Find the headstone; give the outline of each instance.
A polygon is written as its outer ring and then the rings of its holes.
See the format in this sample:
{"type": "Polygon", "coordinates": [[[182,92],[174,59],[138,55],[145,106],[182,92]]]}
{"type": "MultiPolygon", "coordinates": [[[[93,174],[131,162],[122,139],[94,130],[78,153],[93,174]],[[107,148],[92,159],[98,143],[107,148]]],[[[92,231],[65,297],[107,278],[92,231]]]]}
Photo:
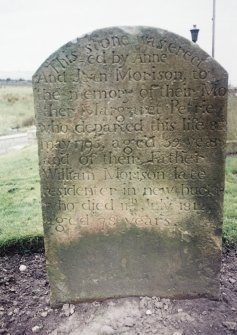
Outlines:
{"type": "Polygon", "coordinates": [[[51,287],[51,301],[54,306],[64,303],[125,296],[148,296],[175,297],[218,296],[221,247],[224,180],[224,152],[226,132],[227,74],[223,68],[195,44],[177,35],[160,29],[143,27],[120,27],[99,30],[68,43],[49,57],[33,76],[33,81],[39,151],[43,217],[48,274],[51,287]]]}

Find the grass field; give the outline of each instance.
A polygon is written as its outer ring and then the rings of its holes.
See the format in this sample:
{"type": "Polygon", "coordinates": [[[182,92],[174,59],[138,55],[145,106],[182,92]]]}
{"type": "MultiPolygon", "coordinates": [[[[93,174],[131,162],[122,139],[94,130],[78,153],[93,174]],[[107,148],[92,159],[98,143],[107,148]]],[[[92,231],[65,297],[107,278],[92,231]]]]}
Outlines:
{"type": "Polygon", "coordinates": [[[237,140],[237,96],[230,95],[228,98],[228,105],[227,122],[227,140],[237,140]]]}
{"type": "MultiPolygon", "coordinates": [[[[21,241],[30,240],[43,235],[42,222],[40,203],[40,189],[38,167],[37,146],[33,145],[20,151],[9,154],[5,156],[0,156],[0,164],[1,178],[0,185],[1,189],[0,196],[0,247],[4,248],[16,242],[20,245],[21,241]]],[[[230,247],[237,246],[237,157],[228,157],[226,168],[226,184],[224,210],[224,239],[225,245],[230,247]]]]}
{"type": "Polygon", "coordinates": [[[42,236],[42,223],[40,201],[40,188],[38,168],[38,161],[37,146],[35,145],[19,151],[4,156],[0,156],[0,169],[1,173],[0,186],[0,246],[6,246],[16,240],[20,241],[26,238],[31,238],[37,236],[42,236]]]}
{"type": "Polygon", "coordinates": [[[33,96],[32,86],[0,86],[0,135],[4,135],[12,133],[13,130],[30,126],[34,123],[33,96]]]}
{"type": "Polygon", "coordinates": [[[237,157],[227,157],[226,162],[226,171],[225,188],[224,211],[224,237],[225,243],[231,246],[237,246],[237,157]]]}

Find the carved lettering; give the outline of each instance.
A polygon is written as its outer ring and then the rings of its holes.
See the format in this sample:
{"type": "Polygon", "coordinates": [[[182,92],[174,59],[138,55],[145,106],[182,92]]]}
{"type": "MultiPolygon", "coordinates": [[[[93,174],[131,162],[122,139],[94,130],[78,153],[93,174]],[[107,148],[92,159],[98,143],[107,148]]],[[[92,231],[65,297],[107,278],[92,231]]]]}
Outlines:
{"type": "Polygon", "coordinates": [[[42,203],[46,248],[53,304],[107,298],[125,294],[132,295],[185,296],[210,295],[218,297],[218,279],[221,239],[219,233],[222,221],[226,124],[227,74],[220,66],[196,45],[172,33],[158,29],[146,27],[122,27],[99,30],[68,43],[51,56],[39,69],[33,77],[41,184],[42,203]]]}

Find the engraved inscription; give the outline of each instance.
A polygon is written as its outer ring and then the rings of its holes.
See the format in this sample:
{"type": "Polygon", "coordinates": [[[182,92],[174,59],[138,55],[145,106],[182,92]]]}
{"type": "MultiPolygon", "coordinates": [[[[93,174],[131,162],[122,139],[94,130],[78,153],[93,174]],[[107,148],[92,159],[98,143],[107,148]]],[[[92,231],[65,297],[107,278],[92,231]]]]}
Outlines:
{"type": "MultiPolygon", "coordinates": [[[[216,251],[220,245],[220,236],[216,234],[221,226],[224,177],[224,156],[226,125],[227,76],[225,71],[197,46],[176,35],[157,29],[139,28],[114,28],[97,31],[67,44],[50,57],[34,75],[33,80],[39,151],[42,203],[46,241],[51,259],[51,269],[55,266],[62,275],[59,280],[64,283],[56,286],[52,277],[53,289],[70,286],[72,282],[65,270],[59,255],[70,263],[72,258],[75,263],[70,269],[78,274],[74,278],[79,288],[74,300],[95,297],[95,283],[98,277],[98,287],[104,283],[101,273],[113,269],[116,275],[116,281],[120,281],[119,258],[125,252],[128,259],[127,268],[123,275],[128,277],[129,295],[137,295],[133,289],[138,281],[130,278],[139,277],[147,258],[154,260],[154,269],[148,265],[150,280],[154,285],[150,292],[142,278],[142,292],[151,295],[159,293],[164,296],[184,295],[183,281],[196,294],[204,291],[195,286],[201,272],[202,283],[207,282],[208,291],[216,275],[216,251]],[[107,270],[100,262],[101,269],[93,275],[88,274],[86,264],[92,265],[94,256],[98,262],[109,259],[107,270]],[[175,283],[181,279],[170,280],[178,273],[181,277],[186,267],[189,274],[195,274],[190,285],[189,279],[185,277],[176,291],[175,283]],[[161,272],[169,285],[160,291],[156,288],[158,282],[163,282],[161,272]],[[173,264],[173,253],[181,255],[182,260],[173,264]],[[78,247],[79,257],[73,252],[78,247]],[[78,273],[76,269],[81,267],[85,269],[78,273]],[[157,273],[161,276],[161,280],[156,280],[157,273]]],[[[106,293],[106,297],[114,294],[106,293]]]]}
{"type": "MultiPolygon", "coordinates": [[[[158,41],[155,37],[146,35],[138,38],[137,43],[142,41],[139,53],[136,46],[131,47],[130,37],[125,35],[99,39],[96,35],[85,46],[85,54],[74,49],[48,62],[47,67],[34,78],[36,92],[38,100],[42,102],[39,110],[38,125],[39,133],[43,136],[40,140],[40,150],[42,154],[41,174],[47,180],[55,180],[59,182],[78,182],[84,185],[79,187],[75,184],[69,187],[43,188],[43,194],[49,202],[47,206],[55,203],[54,198],[61,197],[56,206],[59,212],[67,212],[72,220],[73,213],[114,211],[119,210],[144,214],[147,208],[155,218],[157,210],[166,212],[166,218],[169,222],[177,209],[190,211],[201,210],[197,203],[188,201],[190,196],[213,196],[208,191],[215,178],[210,175],[204,163],[214,148],[223,147],[224,142],[218,134],[226,130],[226,124],[223,114],[224,100],[217,104],[208,97],[214,96],[220,99],[226,95],[226,88],[218,84],[208,84],[210,72],[201,66],[203,61],[197,56],[175,43],[169,43],[165,40],[158,41]],[[145,183],[169,183],[165,190],[173,190],[166,194],[165,201],[161,192],[155,192],[163,187],[153,186],[153,192],[149,194],[150,187],[145,183]],[[167,60],[174,55],[179,59],[178,67],[171,70],[167,60]],[[112,183],[109,189],[115,191],[109,195],[102,186],[103,182],[112,183]],[[188,182],[205,182],[208,186],[199,188],[198,184],[190,187],[188,182]],[[70,83],[69,91],[59,86],[70,83]],[[131,182],[136,184],[132,187],[122,187],[131,182]],[[184,65],[188,61],[191,66],[187,71],[184,65]],[[184,182],[188,183],[181,186],[175,184],[184,182]],[[71,203],[63,199],[70,197],[71,203]],[[181,203],[177,196],[184,198],[181,203]],[[156,202],[151,198],[157,196],[156,202]],[[138,187],[137,182],[143,183],[138,187]]],[[[138,219],[124,220],[136,225],[142,223],[138,219]]],[[[87,226],[93,225],[87,213],[87,226]]]]}

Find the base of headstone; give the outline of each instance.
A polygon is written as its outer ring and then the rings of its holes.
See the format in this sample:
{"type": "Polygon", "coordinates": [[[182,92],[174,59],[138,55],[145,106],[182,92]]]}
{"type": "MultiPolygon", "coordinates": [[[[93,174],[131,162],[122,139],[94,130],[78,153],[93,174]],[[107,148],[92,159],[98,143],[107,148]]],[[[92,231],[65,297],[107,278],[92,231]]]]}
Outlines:
{"type": "Polygon", "coordinates": [[[91,234],[85,235],[78,241],[66,246],[55,247],[56,254],[51,256],[49,267],[50,278],[55,278],[51,287],[51,303],[55,306],[68,302],[81,302],[93,300],[99,300],[129,296],[154,296],[174,298],[184,298],[207,297],[218,299],[219,293],[219,275],[221,256],[220,249],[213,245],[211,250],[207,251],[205,245],[207,241],[198,239],[182,240],[160,235],[153,231],[140,230],[135,227],[128,230],[114,233],[109,235],[91,234]]]}

